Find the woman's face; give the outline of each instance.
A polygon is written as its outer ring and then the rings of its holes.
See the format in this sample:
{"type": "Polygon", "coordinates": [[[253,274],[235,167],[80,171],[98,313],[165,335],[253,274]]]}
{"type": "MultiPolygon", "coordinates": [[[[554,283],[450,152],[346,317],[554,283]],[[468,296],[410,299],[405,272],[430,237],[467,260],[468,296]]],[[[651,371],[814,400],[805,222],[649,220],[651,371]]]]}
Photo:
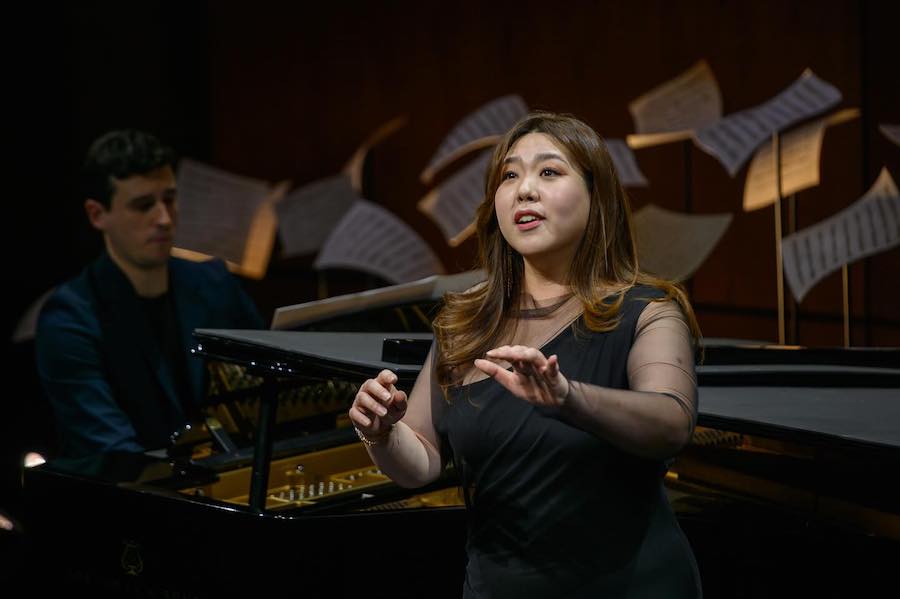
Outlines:
{"type": "Polygon", "coordinates": [[[580,172],[553,138],[543,133],[529,133],[518,140],[510,150],[502,163],[500,184],[495,194],[495,210],[501,232],[509,244],[527,260],[533,263],[540,262],[546,266],[569,266],[586,229],[590,207],[590,193],[580,172]]]}

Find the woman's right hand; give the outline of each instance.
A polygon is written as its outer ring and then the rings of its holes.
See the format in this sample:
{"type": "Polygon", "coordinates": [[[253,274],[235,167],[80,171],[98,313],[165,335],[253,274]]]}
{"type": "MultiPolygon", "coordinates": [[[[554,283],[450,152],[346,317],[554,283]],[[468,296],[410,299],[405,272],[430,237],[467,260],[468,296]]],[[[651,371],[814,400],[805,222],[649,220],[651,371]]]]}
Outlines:
{"type": "Polygon", "coordinates": [[[384,369],[373,379],[368,379],[361,385],[349,411],[349,417],[354,426],[369,440],[375,441],[384,437],[390,432],[392,426],[405,416],[407,408],[407,397],[406,393],[397,389],[394,385],[397,381],[397,377],[392,371],[384,369]]]}

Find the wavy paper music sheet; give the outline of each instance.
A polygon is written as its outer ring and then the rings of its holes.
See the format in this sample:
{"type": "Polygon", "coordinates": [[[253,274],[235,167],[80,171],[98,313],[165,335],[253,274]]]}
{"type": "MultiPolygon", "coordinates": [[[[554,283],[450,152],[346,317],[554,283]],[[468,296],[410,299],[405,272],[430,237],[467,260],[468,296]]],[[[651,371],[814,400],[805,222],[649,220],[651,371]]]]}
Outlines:
{"type": "Polygon", "coordinates": [[[715,122],[722,117],[722,101],[718,83],[706,60],[702,60],[680,75],[656,87],[628,104],[628,108],[634,120],[636,133],[641,134],[693,130],[715,122]]]}
{"type": "Polygon", "coordinates": [[[441,230],[449,245],[457,246],[474,231],[474,221],[477,208],[484,198],[485,173],[494,150],[485,150],[478,157],[425,196],[418,204],[418,209],[432,219],[441,230]]]}
{"type": "Polygon", "coordinates": [[[529,108],[519,95],[507,95],[489,102],[467,116],[452,129],[442,142],[420,177],[424,184],[430,183],[438,171],[451,162],[470,151],[496,144],[500,137],[504,134],[521,118],[527,114],[529,108]]]}
{"type": "Polygon", "coordinates": [[[276,207],[279,237],[281,241],[283,255],[288,257],[313,253],[319,250],[332,230],[355,202],[361,199],[352,185],[350,177],[344,173],[310,183],[291,192],[276,207]]]}
{"type": "MultiPolygon", "coordinates": [[[[783,197],[820,184],[820,156],[825,131],[827,127],[858,118],[860,110],[852,108],[843,110],[803,126],[784,135],[780,141],[781,175],[781,196],[783,197]]],[[[745,181],[743,204],[744,211],[751,211],[771,205],[775,202],[777,194],[772,143],[760,145],[750,164],[745,181]]]]}
{"type": "Polygon", "coordinates": [[[26,310],[19,319],[10,340],[13,343],[19,343],[32,340],[35,336],[37,324],[41,310],[51,295],[56,290],[56,286],[54,286],[44,292],[29,305],[26,310]]]}
{"type": "Polygon", "coordinates": [[[667,210],[652,204],[648,204],[633,214],[640,269],[673,281],[682,281],[692,276],[713,250],[728,227],[733,217],[731,213],[719,214],[687,214],[667,210]]]}
{"type": "Polygon", "coordinates": [[[808,68],[793,84],[770,100],[760,105],[727,116],[717,122],[696,131],[695,140],[700,148],[717,158],[729,173],[733,177],[762,142],[773,134],[799,121],[823,112],[838,103],[842,97],[841,92],[835,87],[814,75],[808,68]]]}
{"type": "Polygon", "coordinates": [[[879,129],[884,136],[888,139],[895,144],[900,145],[900,125],[884,123],[879,125],[879,129]]]}
{"type": "Polygon", "coordinates": [[[414,230],[396,216],[380,206],[365,200],[357,200],[329,235],[313,265],[318,270],[333,268],[353,269],[374,274],[392,283],[404,283],[445,272],[435,253],[414,230]]]}
{"type": "Polygon", "coordinates": [[[211,256],[224,259],[232,271],[254,278],[264,276],[270,258],[276,231],[275,203],[282,197],[286,189],[286,182],[274,187],[263,181],[234,174],[221,169],[184,158],[179,165],[177,179],[179,202],[179,221],[173,254],[190,259],[205,259],[211,256]]]}
{"type": "Polygon", "coordinates": [[[823,221],[784,238],[782,242],[782,256],[784,272],[793,296],[799,303],[809,290],[822,279],[842,266],[876,253],[892,248],[900,243],[900,194],[889,172],[883,168],[876,182],[860,199],[846,209],[823,221]]]}
{"type": "Polygon", "coordinates": [[[605,141],[621,183],[626,187],[640,187],[648,185],[648,181],[644,175],[640,170],[633,152],[623,140],[619,139],[606,139],[605,141]]]}
{"type": "Polygon", "coordinates": [[[364,195],[362,184],[364,167],[370,151],[401,128],[407,123],[407,116],[401,116],[393,119],[382,125],[372,132],[369,136],[358,148],[342,170],[343,173],[349,176],[352,187],[360,195],[364,195]]]}

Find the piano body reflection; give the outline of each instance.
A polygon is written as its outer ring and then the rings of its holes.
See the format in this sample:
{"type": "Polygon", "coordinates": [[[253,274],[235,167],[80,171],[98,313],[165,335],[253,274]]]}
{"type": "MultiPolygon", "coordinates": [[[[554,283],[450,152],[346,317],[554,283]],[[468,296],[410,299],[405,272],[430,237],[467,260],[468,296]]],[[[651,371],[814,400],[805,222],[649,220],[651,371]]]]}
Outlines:
{"type": "MultiPolygon", "coordinates": [[[[408,490],[397,487],[374,467],[343,416],[359,383],[388,366],[408,389],[416,375],[432,336],[407,320],[392,332],[259,331],[197,330],[195,352],[211,363],[239,365],[256,384],[233,391],[257,409],[248,434],[236,423],[207,420],[203,443],[175,445],[166,453],[103,456],[78,462],[57,460],[25,472],[29,531],[37,546],[37,577],[111,596],[206,597],[285,593],[318,597],[459,597],[463,578],[465,522],[461,496],[451,467],[439,481],[425,489],[408,490]],[[320,404],[295,423],[279,417],[287,402],[320,404]]],[[[900,562],[900,494],[892,480],[900,470],[900,350],[790,348],[707,342],[704,363],[698,367],[701,412],[693,442],[671,465],[665,481],[670,500],[697,556],[707,597],[860,596],[893,582],[893,566],[900,562]]],[[[436,301],[418,301],[417,310],[429,316],[436,301]]],[[[353,316],[373,329],[376,321],[361,311],[353,316]]],[[[401,304],[380,307],[395,316],[401,304]]]]}

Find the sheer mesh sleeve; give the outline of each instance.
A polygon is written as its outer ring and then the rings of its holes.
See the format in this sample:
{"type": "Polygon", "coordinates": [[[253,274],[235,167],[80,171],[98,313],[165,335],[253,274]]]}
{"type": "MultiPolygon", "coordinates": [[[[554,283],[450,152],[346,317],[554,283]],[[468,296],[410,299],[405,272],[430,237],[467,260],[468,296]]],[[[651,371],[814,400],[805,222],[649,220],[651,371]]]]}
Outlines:
{"type": "Polygon", "coordinates": [[[692,336],[683,312],[674,301],[650,302],[643,310],[636,325],[635,336],[627,364],[629,384],[632,390],[662,393],[674,399],[689,418],[692,431],[697,419],[697,385],[694,364],[692,336]]]}
{"type": "Polygon", "coordinates": [[[446,403],[443,397],[443,392],[437,382],[434,370],[434,361],[437,348],[433,342],[431,347],[421,370],[412,389],[409,393],[408,409],[402,420],[408,426],[424,441],[428,443],[439,454],[441,450],[440,439],[436,428],[436,424],[442,416],[446,403]]]}

